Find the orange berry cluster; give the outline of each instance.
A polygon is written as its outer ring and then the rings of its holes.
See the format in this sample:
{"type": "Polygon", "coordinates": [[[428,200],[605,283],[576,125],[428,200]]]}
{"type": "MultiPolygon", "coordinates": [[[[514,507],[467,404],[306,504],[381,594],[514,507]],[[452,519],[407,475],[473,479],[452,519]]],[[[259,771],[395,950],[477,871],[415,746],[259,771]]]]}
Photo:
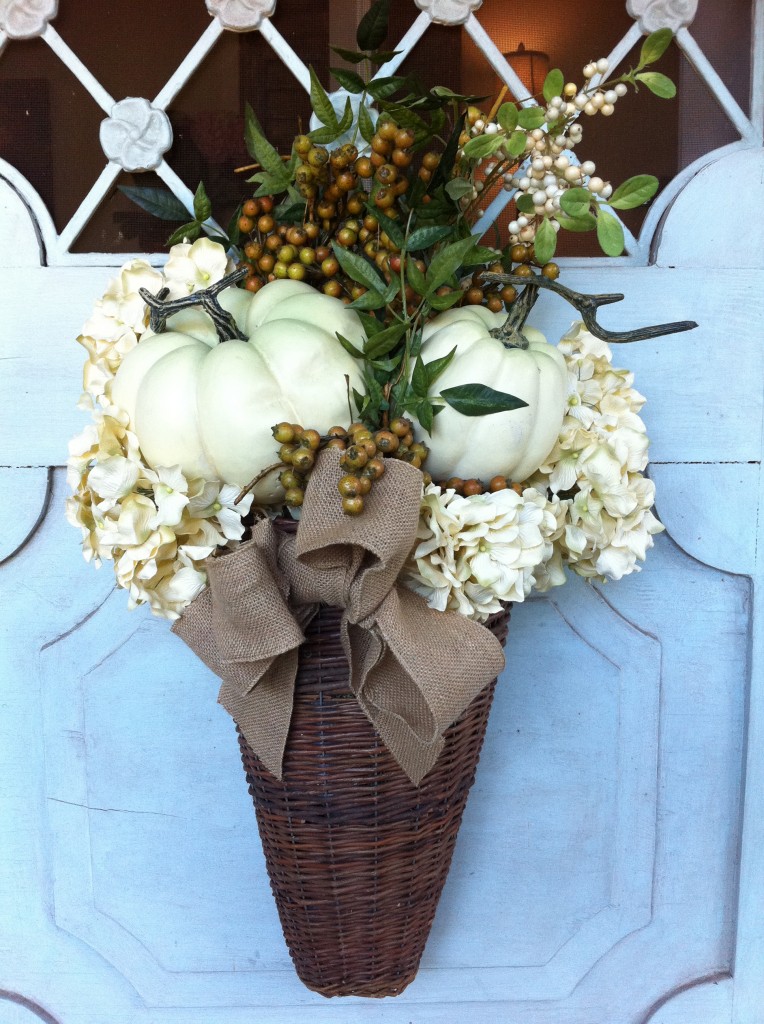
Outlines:
{"type": "Polygon", "coordinates": [[[511,489],[521,495],[524,487],[520,484],[509,482],[505,476],[496,475],[486,484],[475,478],[465,480],[458,477],[452,477],[440,484],[441,488],[455,490],[458,494],[465,497],[490,492],[497,492],[502,490],[511,489]]]}
{"type": "MultiPolygon", "coordinates": [[[[286,422],[279,423],[272,428],[273,437],[280,443],[279,458],[286,468],[278,475],[285,492],[284,502],[289,507],[299,507],[303,503],[306,485],[316,461],[318,451],[325,448],[336,448],[342,452],[340,463],[345,472],[338,484],[343,510],[347,515],[358,515],[364,510],[364,498],[371,490],[372,486],[385,472],[384,458],[397,458],[421,469],[429,453],[427,446],[414,440],[412,421],[405,417],[393,419],[388,428],[373,431],[359,421],[347,428],[340,426],[331,427],[326,435],[286,422]]],[[[429,474],[423,473],[425,484],[432,482],[429,474]]]]}

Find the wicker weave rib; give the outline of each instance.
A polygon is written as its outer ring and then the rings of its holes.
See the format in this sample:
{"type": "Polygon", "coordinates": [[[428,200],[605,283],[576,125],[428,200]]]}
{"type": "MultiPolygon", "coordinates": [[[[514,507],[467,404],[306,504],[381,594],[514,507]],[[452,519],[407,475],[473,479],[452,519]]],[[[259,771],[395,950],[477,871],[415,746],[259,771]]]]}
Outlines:
{"type": "MultiPolygon", "coordinates": [[[[284,933],[298,975],[308,987],[325,995],[390,996],[399,994],[415,977],[447,873],[468,792],[474,777],[496,682],[485,688],[446,734],[445,749],[418,789],[412,785],[387,750],[348,688],[348,668],[339,637],[340,610],[323,606],[307,630],[300,654],[293,717],[285,756],[283,782],[270,775],[240,734],[242,757],[256,811],[270,879],[284,933]]],[[[489,619],[488,627],[504,643],[509,619],[508,611],[489,619]]]]}

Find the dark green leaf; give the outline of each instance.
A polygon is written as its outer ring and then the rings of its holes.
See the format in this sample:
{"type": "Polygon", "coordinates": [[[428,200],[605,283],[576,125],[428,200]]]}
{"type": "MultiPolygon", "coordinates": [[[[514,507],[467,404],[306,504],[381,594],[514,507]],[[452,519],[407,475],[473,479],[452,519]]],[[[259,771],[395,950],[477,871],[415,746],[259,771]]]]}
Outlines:
{"type": "Polygon", "coordinates": [[[449,292],[443,295],[433,295],[428,300],[431,306],[438,311],[442,311],[450,308],[463,298],[463,292],[458,289],[449,292]]]}
{"type": "Polygon", "coordinates": [[[363,80],[357,73],[347,69],[332,67],[328,68],[337,80],[341,87],[352,93],[359,93],[363,92],[365,85],[363,80]]]}
{"type": "Polygon", "coordinates": [[[370,63],[376,66],[381,66],[389,61],[401,51],[395,50],[375,50],[368,54],[368,56],[370,63]]]}
{"type": "Polygon", "coordinates": [[[542,265],[548,263],[554,255],[557,243],[557,236],[549,219],[545,217],[537,229],[534,243],[535,259],[542,265]]]}
{"type": "Polygon", "coordinates": [[[344,271],[356,282],[374,290],[381,291],[385,288],[385,283],[376,270],[368,261],[359,255],[333,242],[332,247],[336,257],[344,271]]]}
{"type": "Polygon", "coordinates": [[[429,291],[434,291],[449,280],[461,265],[464,256],[475,244],[476,240],[470,236],[457,242],[452,243],[444,248],[434,256],[427,273],[427,285],[429,291]]]}
{"type": "Polygon", "coordinates": [[[346,338],[337,332],[336,336],[341,345],[349,354],[355,358],[360,359],[364,359],[364,354],[346,338]]]}
{"type": "Polygon", "coordinates": [[[508,134],[512,132],[517,128],[518,122],[518,109],[514,103],[508,102],[501,105],[497,113],[497,120],[502,129],[508,134]]]}
{"type": "Polygon", "coordinates": [[[359,312],[358,315],[368,339],[369,338],[374,337],[384,329],[384,325],[375,317],[363,312],[359,312]]]}
{"type": "Polygon", "coordinates": [[[358,25],[356,40],[359,49],[367,51],[376,50],[384,41],[387,36],[390,0],[375,0],[358,25]]]}
{"type": "MultiPolygon", "coordinates": [[[[432,186],[435,188],[448,182],[451,177],[456,157],[459,147],[459,139],[462,129],[462,122],[458,120],[449,137],[437,168],[434,173],[432,180],[432,186]]],[[[420,183],[420,179],[416,178],[416,183],[420,183]]]]}
{"type": "Polygon", "coordinates": [[[564,76],[560,69],[555,68],[549,71],[545,79],[543,86],[543,93],[544,99],[548,102],[554,97],[562,95],[564,84],[564,76]]]}
{"type": "Polygon", "coordinates": [[[310,87],[310,96],[312,109],[323,124],[331,128],[337,129],[338,125],[337,117],[331,102],[326,92],[320,82],[312,66],[309,67],[311,89],[310,87]]]}
{"type": "Polygon", "coordinates": [[[455,177],[445,184],[445,192],[456,202],[466,196],[472,196],[473,186],[471,182],[464,178],[460,177],[455,177]]]}
{"type": "Polygon", "coordinates": [[[560,198],[560,204],[563,211],[573,218],[582,218],[590,210],[592,199],[592,194],[585,188],[578,187],[563,192],[560,198]]]}
{"type": "Polygon", "coordinates": [[[427,294],[427,286],[425,277],[421,270],[416,265],[414,259],[407,259],[405,264],[407,278],[411,286],[418,295],[423,296],[427,294]]]}
{"type": "Polygon", "coordinates": [[[640,69],[658,60],[664,53],[670,44],[674,34],[670,28],[664,28],[656,31],[649,35],[644,41],[641,49],[639,65],[640,69]]]}
{"type": "Polygon", "coordinates": [[[425,365],[428,387],[432,385],[445,370],[451,362],[454,357],[457,350],[457,346],[453,346],[455,347],[445,356],[432,361],[425,365]]]}
{"type": "Polygon", "coordinates": [[[483,265],[500,260],[501,256],[500,251],[481,245],[476,245],[469,250],[465,255],[463,259],[463,266],[468,267],[483,265]]]}
{"type": "Polygon", "coordinates": [[[393,243],[398,249],[402,249],[404,245],[405,236],[401,225],[375,206],[373,202],[367,203],[367,208],[372,215],[377,219],[381,228],[388,236],[393,243]]]}
{"type": "Polygon", "coordinates": [[[368,340],[365,346],[365,356],[370,359],[375,359],[386,355],[396,347],[401,338],[405,333],[407,328],[407,324],[402,322],[396,322],[384,329],[372,338],[368,340]]]}
{"type": "Polygon", "coordinates": [[[406,247],[407,251],[414,252],[430,247],[452,234],[453,228],[448,225],[436,225],[419,228],[410,234],[406,242],[406,247]]]}
{"type": "Polygon", "coordinates": [[[522,155],[527,145],[527,136],[525,132],[520,130],[513,131],[507,143],[506,148],[510,156],[516,157],[522,155]]]}
{"type": "Polygon", "coordinates": [[[297,203],[292,202],[290,198],[275,208],[273,212],[274,217],[278,223],[296,224],[300,223],[304,220],[306,204],[304,199],[297,203]]]}
{"type": "Polygon", "coordinates": [[[367,92],[376,100],[383,100],[393,95],[407,80],[405,76],[391,76],[378,79],[374,79],[367,84],[367,92]]]}
{"type": "Polygon", "coordinates": [[[676,86],[671,79],[665,75],[658,72],[645,72],[636,75],[636,79],[646,85],[649,90],[657,96],[661,98],[671,99],[675,97],[677,91],[676,86]]]}
{"type": "Polygon", "coordinates": [[[603,252],[607,255],[613,257],[622,255],[625,243],[623,229],[619,221],[600,206],[597,216],[597,237],[603,252]]]}
{"type": "Polygon", "coordinates": [[[359,64],[367,59],[367,54],[361,52],[345,49],[340,47],[332,46],[331,50],[347,62],[354,64],[359,64]]]}
{"type": "Polygon", "coordinates": [[[441,396],[446,403],[458,412],[466,416],[480,416],[527,407],[527,403],[517,397],[503,392],[498,392],[484,384],[472,383],[449,388],[441,392],[441,396]]]}
{"type": "Polygon", "coordinates": [[[289,179],[283,176],[279,177],[268,174],[262,174],[253,177],[250,181],[257,180],[261,182],[260,186],[254,193],[255,197],[277,195],[285,191],[289,183],[289,179]]]}
{"type": "Polygon", "coordinates": [[[422,428],[429,434],[431,434],[434,420],[433,405],[427,401],[418,402],[415,408],[415,414],[422,428]]]}
{"type": "Polygon", "coordinates": [[[403,352],[399,352],[397,356],[373,360],[372,364],[374,368],[380,370],[386,377],[400,365],[403,357],[403,352]]]}
{"type": "Polygon", "coordinates": [[[370,143],[375,133],[375,126],[368,109],[363,102],[359,107],[358,112],[358,126],[361,135],[367,143],[370,143]]]}
{"type": "Polygon", "coordinates": [[[168,245],[173,245],[187,241],[192,242],[199,238],[201,231],[201,225],[196,221],[192,221],[177,229],[168,240],[168,245]]]}
{"type": "Polygon", "coordinates": [[[400,103],[393,103],[385,100],[382,105],[384,109],[401,127],[408,128],[415,132],[422,132],[429,133],[429,128],[426,121],[414,112],[400,103]]]}
{"type": "Polygon", "coordinates": [[[659,185],[658,179],[651,175],[639,175],[631,178],[621,184],[607,201],[610,206],[616,209],[630,209],[638,207],[651,199],[657,192],[659,185]]]}
{"type": "Polygon", "coordinates": [[[205,188],[203,182],[199,182],[194,198],[194,215],[196,220],[200,222],[204,222],[211,216],[212,210],[212,205],[205,188]]]}
{"type": "Polygon", "coordinates": [[[576,218],[572,218],[558,212],[555,217],[563,229],[574,232],[582,233],[596,229],[596,221],[593,215],[587,211],[582,217],[576,218]]]}
{"type": "Polygon", "coordinates": [[[352,390],[353,399],[359,415],[363,415],[370,402],[368,395],[363,395],[354,388],[352,390]]]}
{"type": "Polygon", "coordinates": [[[504,145],[505,139],[500,133],[489,135],[485,134],[476,136],[468,141],[463,148],[463,152],[466,157],[471,160],[481,160],[491,155],[504,145]]]}
{"type": "Polygon", "coordinates": [[[284,170],[284,165],[278,152],[267,139],[251,106],[248,102],[245,106],[245,141],[248,151],[253,158],[258,161],[264,170],[275,176],[283,174],[284,170]]]}
{"type": "Polygon", "coordinates": [[[532,196],[524,193],[517,198],[516,203],[517,210],[521,213],[526,214],[533,214],[535,211],[535,205],[532,196]]]}
{"type": "Polygon", "coordinates": [[[520,109],[518,116],[518,123],[520,127],[529,130],[540,128],[544,123],[546,119],[545,111],[541,107],[535,106],[520,109]]]}
{"type": "Polygon", "coordinates": [[[412,387],[415,394],[421,398],[426,398],[429,384],[427,372],[421,357],[422,356],[418,354],[412,375],[412,387]]]}
{"type": "Polygon", "coordinates": [[[133,202],[153,216],[163,220],[172,221],[184,220],[189,216],[190,212],[173,193],[165,189],[151,187],[119,186],[119,190],[133,202]]]}
{"type": "Polygon", "coordinates": [[[375,289],[370,289],[349,304],[348,308],[352,308],[358,310],[375,310],[384,308],[387,303],[383,295],[375,289]]]}
{"type": "Polygon", "coordinates": [[[240,240],[241,234],[238,223],[239,218],[242,212],[242,204],[239,205],[229,221],[227,232],[230,245],[238,245],[240,240]]]}

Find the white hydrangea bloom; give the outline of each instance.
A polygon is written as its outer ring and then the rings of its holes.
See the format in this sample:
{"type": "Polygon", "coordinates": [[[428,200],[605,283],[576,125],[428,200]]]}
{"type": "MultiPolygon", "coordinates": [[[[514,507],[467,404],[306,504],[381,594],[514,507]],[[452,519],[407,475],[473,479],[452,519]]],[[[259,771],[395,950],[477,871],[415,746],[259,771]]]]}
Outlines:
{"type": "Polygon", "coordinates": [[[179,243],[172,246],[164,271],[165,284],[169,289],[169,299],[178,298],[208,287],[221,279],[236,266],[228,257],[222,245],[207,238],[201,238],[192,243],[179,243]]]}

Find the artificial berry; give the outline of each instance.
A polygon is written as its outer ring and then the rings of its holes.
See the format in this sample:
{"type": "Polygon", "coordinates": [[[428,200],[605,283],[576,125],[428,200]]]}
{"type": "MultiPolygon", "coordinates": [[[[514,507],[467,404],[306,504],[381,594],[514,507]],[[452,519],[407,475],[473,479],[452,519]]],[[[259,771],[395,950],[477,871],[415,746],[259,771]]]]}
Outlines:
{"type": "Polygon", "coordinates": [[[364,506],[364,502],[361,496],[355,497],[344,497],[342,500],[342,506],[343,510],[346,514],[354,516],[362,513],[364,506]]]}

